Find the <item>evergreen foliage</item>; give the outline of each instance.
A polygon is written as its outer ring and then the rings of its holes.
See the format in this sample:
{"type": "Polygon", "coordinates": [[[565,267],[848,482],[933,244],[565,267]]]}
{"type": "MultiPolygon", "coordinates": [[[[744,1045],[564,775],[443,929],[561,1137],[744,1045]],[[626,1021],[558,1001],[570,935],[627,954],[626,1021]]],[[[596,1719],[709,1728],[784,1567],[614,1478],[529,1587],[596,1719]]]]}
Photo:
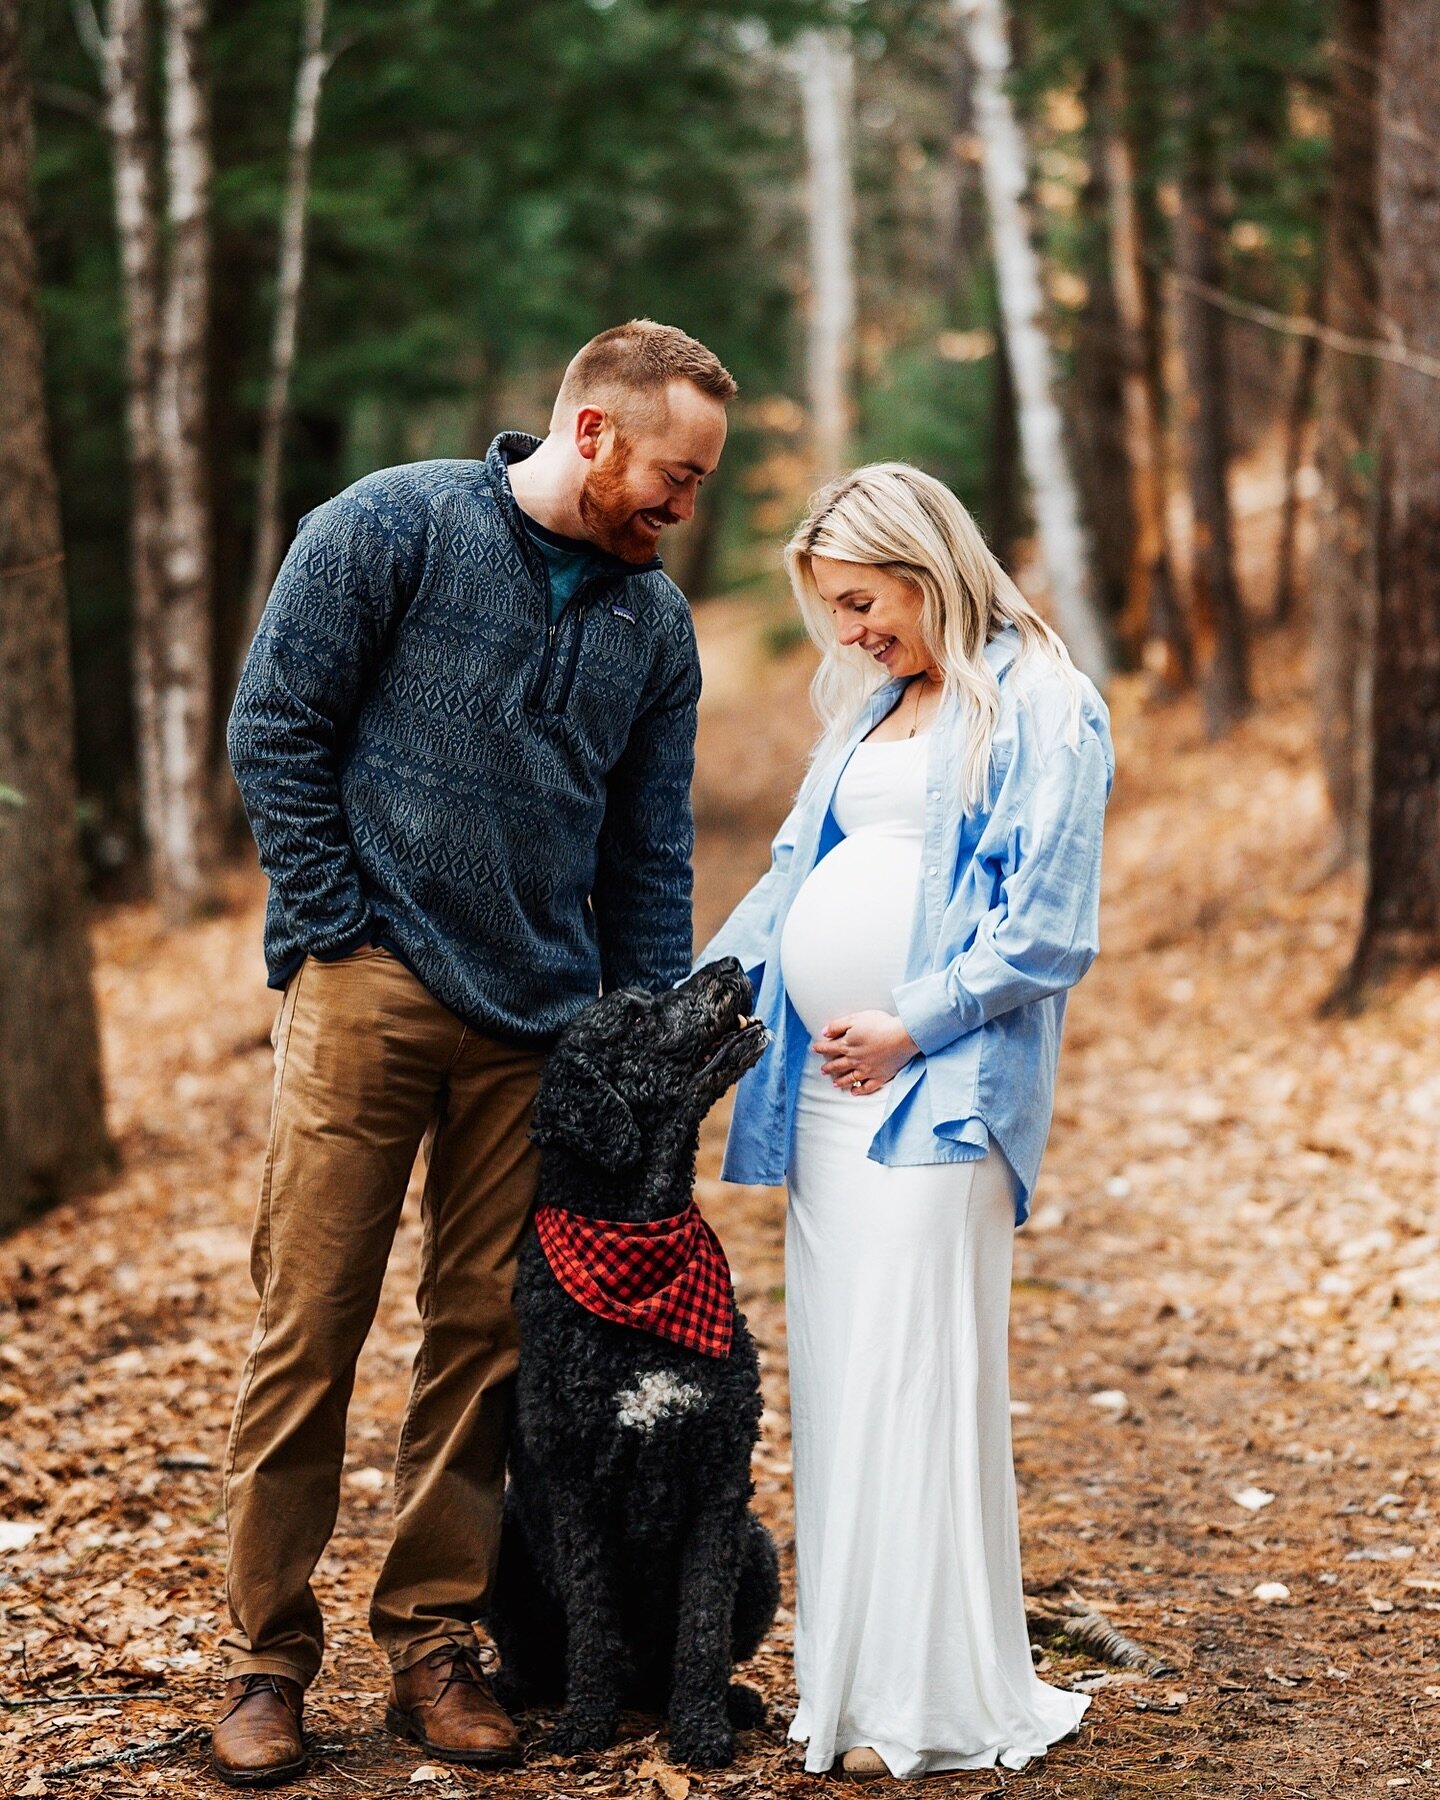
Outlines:
{"type": "MultiPolygon", "coordinates": [[[[988,244],[960,114],[954,7],[940,0],[602,0],[334,0],[328,34],[335,58],[322,97],[284,494],[288,521],[367,470],[420,456],[480,454],[499,425],[541,425],[559,367],[592,331],[637,312],[676,321],[711,345],[742,383],[731,446],[718,486],[720,580],[779,582],[773,546],[803,499],[794,402],[803,399],[804,255],[798,103],[785,46],[806,25],[840,22],[854,29],[857,69],[855,141],[860,287],[856,455],[909,455],[950,481],[988,526],[997,375],[988,244]]],[[[51,413],[69,556],[82,788],[99,814],[133,832],[122,350],[109,152],[101,120],[99,79],[68,0],[37,0],[28,17],[37,91],[36,206],[51,413]]],[[[237,661],[300,10],[294,0],[232,0],[211,10],[216,270],[211,362],[218,717],[237,661]]],[[[1250,0],[1221,14],[1212,40],[1191,49],[1213,64],[1232,284],[1240,295],[1300,311],[1313,307],[1325,165],[1324,12],[1292,0],[1250,0]]],[[[1159,0],[1043,0],[1017,18],[1017,92],[1036,146],[1035,194],[1048,263],[1056,337],[1072,376],[1078,299],[1104,259],[1103,229],[1086,207],[1086,77],[1112,48],[1124,58],[1144,154],[1141,202],[1156,270],[1168,262],[1165,190],[1177,158],[1168,105],[1178,52],[1159,0]]],[[[1280,390],[1283,344],[1241,326],[1255,366],[1280,390]]]]}

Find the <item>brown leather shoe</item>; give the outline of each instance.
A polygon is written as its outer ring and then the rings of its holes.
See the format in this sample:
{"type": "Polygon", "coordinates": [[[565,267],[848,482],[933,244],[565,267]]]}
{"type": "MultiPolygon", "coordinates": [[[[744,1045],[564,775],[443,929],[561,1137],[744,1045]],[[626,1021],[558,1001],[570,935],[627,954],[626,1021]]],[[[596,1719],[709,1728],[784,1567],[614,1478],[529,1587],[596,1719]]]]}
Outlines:
{"type": "Polygon", "coordinates": [[[226,1707],[212,1730],[211,1761],[214,1772],[223,1782],[236,1787],[261,1788],[279,1784],[304,1773],[308,1763],[301,1732],[303,1689],[297,1681],[264,1673],[229,1679],[225,1685],[226,1707]]]}
{"type": "Polygon", "coordinates": [[[386,1713],[386,1727],[398,1736],[408,1737],[437,1758],[474,1767],[514,1766],[521,1760],[517,1728],[494,1697],[474,1647],[449,1642],[438,1647],[412,1667],[394,1675],[392,1701],[386,1713]]]}

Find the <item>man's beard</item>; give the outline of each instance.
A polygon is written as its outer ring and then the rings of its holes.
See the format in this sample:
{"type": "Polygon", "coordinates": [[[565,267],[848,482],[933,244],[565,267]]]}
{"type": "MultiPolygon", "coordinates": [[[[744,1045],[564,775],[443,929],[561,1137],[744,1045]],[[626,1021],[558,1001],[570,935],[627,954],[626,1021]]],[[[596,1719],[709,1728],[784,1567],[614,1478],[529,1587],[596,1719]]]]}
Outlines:
{"type": "Polygon", "coordinates": [[[602,549],[625,561],[640,564],[649,562],[656,553],[657,539],[637,518],[626,478],[631,458],[630,445],[617,437],[610,453],[603,463],[595,463],[586,475],[578,500],[578,511],[587,536],[602,549]]]}

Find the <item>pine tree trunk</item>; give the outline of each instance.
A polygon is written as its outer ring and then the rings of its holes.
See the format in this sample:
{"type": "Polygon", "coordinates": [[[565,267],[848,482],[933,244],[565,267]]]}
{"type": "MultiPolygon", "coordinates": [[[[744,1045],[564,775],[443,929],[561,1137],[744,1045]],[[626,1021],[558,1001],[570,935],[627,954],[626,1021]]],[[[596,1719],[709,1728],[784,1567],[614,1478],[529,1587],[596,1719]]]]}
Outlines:
{"type": "MultiPolygon", "coordinates": [[[[1367,895],[1351,984],[1358,991],[1392,971],[1440,963],[1440,391],[1434,378],[1404,364],[1386,362],[1379,375],[1379,498],[1367,895]]],[[[1440,321],[1434,301],[1440,289],[1440,185],[1437,181],[1433,126],[1440,113],[1440,11],[1433,0],[1384,0],[1379,119],[1380,292],[1387,334],[1413,352],[1440,357],[1440,321]]]]}
{"type": "Polygon", "coordinates": [[[1230,438],[1224,315],[1199,289],[1220,289],[1223,275],[1215,213],[1215,154],[1205,71],[1210,0],[1180,0],[1177,19],[1188,66],[1180,84],[1183,131],[1180,177],[1180,210],[1175,229],[1175,258],[1181,279],[1180,328],[1185,367],[1187,473],[1194,520],[1192,562],[1193,614],[1207,641],[1201,680],[1206,730],[1211,737],[1221,736],[1243,717],[1250,705],[1247,627],[1235,574],[1232,525],[1227,483],[1230,438]]]}
{"type": "MultiPolygon", "coordinates": [[[[1315,706],[1321,758],[1343,861],[1363,854],[1375,577],[1375,435],[1378,364],[1372,358],[1323,349],[1318,372],[1317,463],[1321,484],[1315,507],[1315,546],[1311,592],[1315,706]]],[[[1367,341],[1381,338],[1377,146],[1381,0],[1338,0],[1335,17],[1330,194],[1326,239],[1324,317],[1330,327],[1367,341]]]]}
{"type": "Polygon", "coordinates": [[[1108,645],[1096,602],[1093,560],[1081,519],[1077,487],[1066,444],[1050,347],[1045,334],[1038,258],[1030,239],[1025,205],[1026,157],[1020,128],[1005,84],[1010,64],[1006,17],[1000,0],[953,0],[975,74],[975,111],[983,148],[983,169],[1003,324],[1018,401],[1019,438],[1056,624],[1077,664],[1100,683],[1109,675],[1108,645]]]}
{"type": "Polygon", "coordinates": [[[163,542],[164,594],[158,647],[160,774],[158,832],[151,845],[158,900],[168,919],[180,923],[203,910],[211,898],[215,842],[212,789],[208,778],[213,628],[210,556],[210,517],[205,454],[211,176],[207,100],[203,72],[205,14],[203,0],[164,0],[165,134],[169,257],[161,319],[155,403],[165,517],[163,542]]]}
{"type": "Polygon", "coordinates": [[[287,190],[282,222],[269,380],[262,423],[252,556],[242,655],[257,627],[281,557],[282,522],[280,504],[283,450],[303,282],[311,158],[317,128],[320,93],[328,61],[324,46],[326,0],[305,0],[301,59],[297,73],[291,125],[287,190]]]}
{"type": "Polygon", "coordinates": [[[1135,166],[1128,128],[1125,74],[1120,58],[1112,58],[1107,67],[1103,150],[1108,180],[1109,249],[1116,305],[1122,336],[1122,408],[1132,509],[1135,523],[1121,632],[1135,655],[1151,670],[1163,692],[1176,693],[1192,679],[1189,635],[1179,608],[1165,516],[1167,486],[1160,397],[1153,376],[1153,335],[1144,270],[1141,227],[1135,197],[1135,166]]]}
{"type": "Polygon", "coordinates": [[[1094,558],[1098,601],[1113,638],[1123,616],[1137,533],[1124,414],[1125,348],[1108,239],[1110,168],[1105,152],[1104,71],[1093,61],[1085,70],[1081,97],[1085,112],[1084,150],[1087,173],[1079,194],[1078,213],[1081,265],[1086,294],[1072,325],[1072,372],[1064,390],[1085,520],[1094,558]]]}
{"type": "Polygon", "coordinates": [[[0,1229],[5,1229],[96,1175],[107,1161],[99,1046],[77,837],[67,619],[58,494],[47,439],[34,249],[28,222],[32,129],[19,6],[8,0],[0,8],[0,1072],[0,1229]]]}
{"type": "MultiPolygon", "coordinates": [[[[1298,550],[1299,480],[1308,430],[1314,406],[1320,344],[1316,336],[1306,336],[1300,340],[1296,371],[1287,410],[1284,455],[1284,491],[1277,557],[1277,573],[1271,617],[1276,624],[1288,621],[1295,611],[1299,585],[1298,550]]],[[[1309,305],[1312,313],[1319,310],[1320,298],[1318,291],[1309,305]]]]}
{"type": "Polygon", "coordinates": [[[853,233],[854,208],[850,142],[850,116],[853,94],[853,61],[847,40],[835,33],[809,31],[798,42],[807,161],[807,203],[810,249],[809,378],[813,462],[816,475],[823,481],[844,470],[851,428],[850,386],[856,313],[853,233]]]}

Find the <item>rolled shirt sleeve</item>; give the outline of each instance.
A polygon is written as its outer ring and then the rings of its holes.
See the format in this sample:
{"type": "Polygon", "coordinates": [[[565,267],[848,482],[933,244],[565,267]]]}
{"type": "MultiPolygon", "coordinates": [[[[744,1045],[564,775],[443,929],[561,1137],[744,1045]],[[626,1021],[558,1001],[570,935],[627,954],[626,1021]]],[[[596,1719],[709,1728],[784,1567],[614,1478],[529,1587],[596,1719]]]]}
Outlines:
{"type": "Polygon", "coordinates": [[[1103,816],[1113,770],[1105,742],[1087,733],[1076,748],[1063,744],[1052,749],[1016,810],[1003,843],[998,896],[964,949],[947,964],[893,990],[896,1014],[920,1050],[928,1056],[1001,1014],[1075,985],[1098,954],[1100,873],[1103,816]]]}

